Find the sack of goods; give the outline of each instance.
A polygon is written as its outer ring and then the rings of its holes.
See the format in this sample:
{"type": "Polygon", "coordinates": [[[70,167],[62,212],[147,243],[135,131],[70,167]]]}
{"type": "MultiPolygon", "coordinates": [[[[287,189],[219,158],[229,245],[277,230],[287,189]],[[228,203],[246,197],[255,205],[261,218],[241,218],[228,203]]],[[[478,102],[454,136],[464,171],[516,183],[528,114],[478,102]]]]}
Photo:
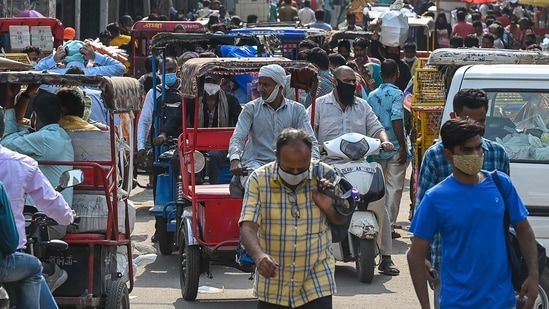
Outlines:
{"type": "Polygon", "coordinates": [[[386,46],[393,47],[403,46],[406,41],[408,37],[408,32],[409,28],[408,21],[408,17],[400,10],[391,10],[381,15],[382,21],[380,37],[380,43],[386,46]]]}

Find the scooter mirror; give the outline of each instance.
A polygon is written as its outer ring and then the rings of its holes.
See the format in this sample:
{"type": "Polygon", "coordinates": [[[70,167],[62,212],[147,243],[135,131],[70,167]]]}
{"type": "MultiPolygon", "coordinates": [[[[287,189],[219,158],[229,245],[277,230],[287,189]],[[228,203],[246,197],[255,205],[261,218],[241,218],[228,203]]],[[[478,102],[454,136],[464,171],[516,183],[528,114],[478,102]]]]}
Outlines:
{"type": "Polygon", "coordinates": [[[62,173],[60,177],[59,184],[56,188],[57,191],[61,191],[66,188],[72,187],[82,183],[84,180],[84,175],[82,170],[78,169],[74,169],[72,170],[68,170],[62,173]]]}

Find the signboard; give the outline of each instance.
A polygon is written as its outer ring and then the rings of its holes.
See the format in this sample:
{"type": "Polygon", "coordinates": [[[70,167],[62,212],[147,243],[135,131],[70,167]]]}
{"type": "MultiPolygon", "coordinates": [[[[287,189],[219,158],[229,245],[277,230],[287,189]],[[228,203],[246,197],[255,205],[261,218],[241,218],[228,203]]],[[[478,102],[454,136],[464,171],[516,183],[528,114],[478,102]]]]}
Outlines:
{"type": "Polygon", "coordinates": [[[53,41],[51,28],[48,26],[32,26],[31,29],[31,41],[32,45],[37,46],[43,51],[48,51],[53,50],[53,41]]]}
{"type": "Polygon", "coordinates": [[[29,27],[27,26],[9,26],[10,40],[11,51],[19,51],[25,48],[26,46],[30,45],[30,38],[29,27]]]}

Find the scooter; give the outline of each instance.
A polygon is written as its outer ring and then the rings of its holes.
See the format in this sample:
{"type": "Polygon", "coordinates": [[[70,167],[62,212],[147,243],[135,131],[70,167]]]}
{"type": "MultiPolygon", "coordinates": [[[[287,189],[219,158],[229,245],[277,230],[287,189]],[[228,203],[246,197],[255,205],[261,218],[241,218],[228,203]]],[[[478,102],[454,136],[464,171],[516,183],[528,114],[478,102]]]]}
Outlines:
{"type": "Polygon", "coordinates": [[[375,258],[379,253],[378,249],[381,243],[381,232],[385,207],[385,192],[384,177],[381,166],[375,162],[367,162],[367,156],[379,153],[381,146],[380,140],[357,133],[347,133],[335,139],[324,142],[323,146],[327,156],[321,160],[332,166],[339,176],[346,179],[357,189],[359,194],[356,202],[357,208],[352,216],[347,238],[339,243],[333,243],[332,247],[336,260],[346,262],[355,261],[358,278],[360,282],[370,283],[372,281],[376,264],[375,258]]]}

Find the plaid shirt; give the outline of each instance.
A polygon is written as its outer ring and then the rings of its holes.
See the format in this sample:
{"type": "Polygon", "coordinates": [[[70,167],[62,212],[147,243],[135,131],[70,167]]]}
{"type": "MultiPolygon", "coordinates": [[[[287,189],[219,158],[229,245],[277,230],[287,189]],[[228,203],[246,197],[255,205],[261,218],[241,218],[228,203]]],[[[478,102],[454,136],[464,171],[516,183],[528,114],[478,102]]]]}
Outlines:
{"type": "MultiPolygon", "coordinates": [[[[452,166],[450,162],[444,158],[443,153],[444,148],[442,142],[438,142],[427,150],[424,155],[422,162],[418,179],[419,179],[416,198],[416,204],[418,208],[421,201],[425,195],[426,191],[434,186],[452,174],[452,166]]],[[[482,169],[489,171],[496,170],[500,171],[510,176],[509,158],[503,146],[499,144],[483,138],[484,159],[482,169]]],[[[436,233],[431,244],[431,252],[432,264],[435,269],[440,270],[442,255],[442,244],[439,233],[436,233]]]]}
{"type": "MultiPolygon", "coordinates": [[[[256,222],[259,226],[258,233],[259,243],[262,249],[279,263],[279,271],[276,277],[267,279],[255,272],[254,294],[259,300],[269,303],[285,306],[298,307],[319,298],[331,295],[336,292],[335,281],[335,260],[330,248],[332,240],[329,222],[322,210],[313,202],[311,192],[317,185],[316,177],[313,177],[313,164],[309,170],[309,180],[302,183],[293,191],[282,184],[279,180],[277,162],[272,162],[258,169],[250,176],[247,190],[244,197],[242,213],[239,222],[247,221],[256,222]],[[292,208],[296,204],[299,210],[299,218],[292,216],[292,208]]],[[[330,167],[320,162],[320,174],[324,175],[330,167]]]]}
{"type": "Polygon", "coordinates": [[[332,81],[333,76],[330,70],[320,70],[318,71],[319,75],[319,87],[317,91],[317,97],[319,97],[325,95],[329,93],[333,90],[334,87],[332,81]]]}

